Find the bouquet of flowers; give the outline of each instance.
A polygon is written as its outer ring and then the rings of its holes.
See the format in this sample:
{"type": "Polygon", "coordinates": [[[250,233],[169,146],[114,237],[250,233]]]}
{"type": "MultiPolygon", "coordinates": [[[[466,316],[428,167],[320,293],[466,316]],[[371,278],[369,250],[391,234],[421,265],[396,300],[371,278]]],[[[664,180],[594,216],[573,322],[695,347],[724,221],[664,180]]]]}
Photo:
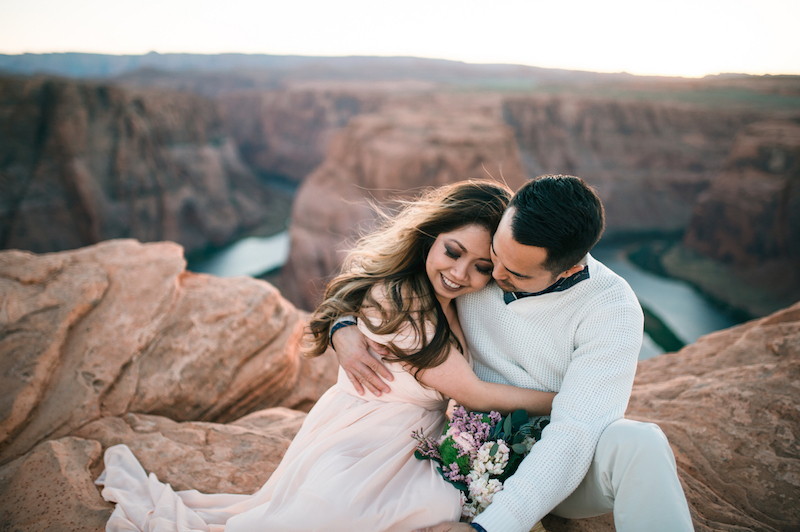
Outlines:
{"type": "Polygon", "coordinates": [[[418,443],[415,453],[416,458],[434,460],[441,465],[437,468],[443,477],[462,492],[462,520],[470,521],[492,503],[493,495],[502,489],[504,481],[514,473],[521,462],[541,435],[542,430],[548,422],[548,418],[539,418],[529,423],[526,411],[518,410],[504,417],[497,412],[486,413],[470,412],[458,405],[454,410],[443,435],[438,438],[426,436],[420,431],[411,434],[418,443]]]}

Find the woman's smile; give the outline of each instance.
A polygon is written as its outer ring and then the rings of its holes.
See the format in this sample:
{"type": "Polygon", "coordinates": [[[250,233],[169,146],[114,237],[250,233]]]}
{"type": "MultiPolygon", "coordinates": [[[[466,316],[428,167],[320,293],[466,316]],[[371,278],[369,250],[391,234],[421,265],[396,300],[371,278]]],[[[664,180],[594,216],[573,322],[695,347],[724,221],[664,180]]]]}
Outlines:
{"type": "Polygon", "coordinates": [[[441,305],[446,306],[457,296],[476,291],[485,286],[491,278],[492,266],[490,251],[491,236],[488,230],[478,225],[466,225],[453,231],[439,234],[429,252],[426,261],[426,272],[441,305]]]}

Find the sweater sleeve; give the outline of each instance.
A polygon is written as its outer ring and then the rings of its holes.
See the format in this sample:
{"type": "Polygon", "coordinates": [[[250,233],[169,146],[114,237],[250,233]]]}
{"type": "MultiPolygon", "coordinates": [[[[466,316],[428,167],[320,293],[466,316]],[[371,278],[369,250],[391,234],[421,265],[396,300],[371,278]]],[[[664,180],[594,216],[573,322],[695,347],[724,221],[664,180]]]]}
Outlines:
{"type": "Polygon", "coordinates": [[[576,489],[588,470],[600,435],[611,422],[623,417],[630,395],[642,338],[643,322],[642,311],[634,295],[628,289],[605,294],[584,308],[585,314],[575,329],[574,338],[575,348],[560,389],[552,405],[551,422],[543,431],[541,440],[536,443],[515,474],[505,482],[504,489],[495,496],[492,504],[474,520],[490,532],[525,532],[576,489]]]}

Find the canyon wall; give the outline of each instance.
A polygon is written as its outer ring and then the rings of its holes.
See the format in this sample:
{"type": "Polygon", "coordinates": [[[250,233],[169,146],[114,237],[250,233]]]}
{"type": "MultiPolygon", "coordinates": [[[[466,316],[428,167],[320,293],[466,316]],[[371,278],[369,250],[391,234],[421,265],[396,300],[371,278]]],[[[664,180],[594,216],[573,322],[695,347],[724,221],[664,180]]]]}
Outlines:
{"type": "Polygon", "coordinates": [[[212,101],[187,93],[146,91],[134,92],[111,86],[53,79],[0,78],[0,248],[21,248],[39,252],[72,249],[112,238],[129,237],[144,241],[171,240],[182,244],[188,251],[222,245],[243,228],[252,226],[261,221],[266,194],[240,157],[237,146],[223,134],[220,117],[212,101]]]}
{"type": "Polygon", "coordinates": [[[265,177],[276,176],[298,184],[322,162],[330,138],[333,132],[346,125],[353,116],[377,111],[386,96],[380,93],[333,90],[293,90],[269,91],[234,92],[221,95],[217,100],[225,129],[239,147],[242,157],[252,170],[265,177]]]}
{"type": "Polygon", "coordinates": [[[589,97],[537,95],[506,98],[503,104],[503,118],[514,130],[525,169],[531,177],[548,173],[572,174],[583,178],[597,189],[606,207],[608,234],[623,232],[680,232],[686,227],[698,197],[723,166],[737,134],[761,115],[752,110],[716,110],[656,101],[616,100],[589,97]]]}
{"type": "Polygon", "coordinates": [[[527,179],[520,163],[512,131],[499,120],[496,102],[479,98],[441,98],[434,96],[384,108],[381,113],[356,117],[331,140],[326,159],[304,182],[297,194],[292,210],[290,255],[281,280],[281,290],[287,298],[302,309],[314,309],[327,281],[339,268],[349,246],[360,233],[372,227],[377,215],[369,202],[385,206],[400,198],[407,199],[427,187],[468,179],[488,179],[503,180],[514,190],[527,179]]]}
{"type": "Polygon", "coordinates": [[[755,123],[739,134],[722,170],[709,188],[698,200],[683,242],[688,248],[747,273],[753,278],[778,275],[782,277],[782,284],[795,288],[800,287],[800,119],[796,121],[771,121],[755,123]]]}

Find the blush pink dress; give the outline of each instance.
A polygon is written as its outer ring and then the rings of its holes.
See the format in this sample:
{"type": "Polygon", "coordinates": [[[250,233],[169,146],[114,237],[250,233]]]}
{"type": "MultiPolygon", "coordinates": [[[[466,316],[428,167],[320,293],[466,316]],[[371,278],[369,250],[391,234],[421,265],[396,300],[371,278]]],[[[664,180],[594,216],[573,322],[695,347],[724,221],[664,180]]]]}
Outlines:
{"type": "MultiPolygon", "coordinates": [[[[105,470],[96,483],[104,485],[102,495],[117,505],[106,527],[106,531],[208,531],[212,532],[295,531],[389,531],[406,532],[445,521],[458,521],[461,510],[459,491],[442,479],[433,461],[416,459],[413,454],[416,444],[410,433],[422,429],[428,435],[440,434],[444,426],[447,398],[419,383],[396,362],[387,365],[394,375],[390,393],[377,397],[368,392],[363,396],[358,395],[341,367],[337,383],[323,395],[309,413],[278,467],[265,485],[253,495],[205,494],[192,490],[175,492],[151,473],[149,477],[126,445],[111,446],[105,453],[105,470]]],[[[375,336],[359,321],[359,330],[383,345],[392,340],[401,349],[416,346],[417,338],[407,330],[395,335],[375,336]]]]}

